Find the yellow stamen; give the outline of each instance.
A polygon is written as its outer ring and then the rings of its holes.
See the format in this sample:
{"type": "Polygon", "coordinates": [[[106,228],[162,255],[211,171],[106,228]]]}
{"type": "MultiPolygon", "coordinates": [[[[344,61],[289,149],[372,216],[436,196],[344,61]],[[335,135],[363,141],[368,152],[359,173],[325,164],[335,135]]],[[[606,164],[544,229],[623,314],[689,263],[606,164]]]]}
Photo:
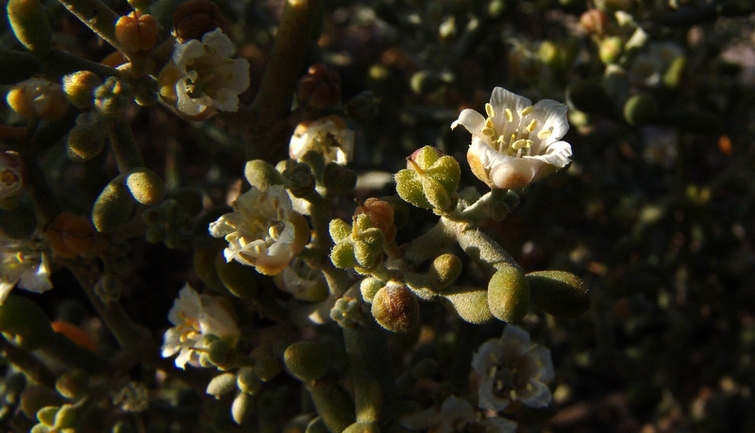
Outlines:
{"type": "Polygon", "coordinates": [[[537,133],[537,137],[542,140],[545,139],[549,138],[552,134],[552,130],[548,129],[543,129],[545,130],[542,130],[537,133]]]}
{"type": "Polygon", "coordinates": [[[505,114],[507,122],[513,122],[513,113],[510,108],[506,108],[505,110],[505,114]]]}
{"type": "Polygon", "coordinates": [[[488,136],[488,137],[492,137],[495,133],[495,131],[494,129],[489,127],[486,127],[481,130],[482,134],[488,136]]]}
{"type": "Polygon", "coordinates": [[[534,108],[533,106],[530,106],[520,111],[520,116],[524,117],[528,115],[532,112],[534,108]]]}
{"type": "Polygon", "coordinates": [[[527,139],[518,139],[520,140],[516,140],[511,143],[511,148],[515,150],[517,150],[525,148],[530,148],[532,143],[532,141],[527,139]]]}
{"type": "Polygon", "coordinates": [[[526,130],[530,132],[530,133],[534,131],[537,125],[537,120],[534,119],[527,125],[526,130]]]}
{"type": "Polygon", "coordinates": [[[493,118],[495,117],[495,113],[494,109],[492,105],[488,103],[486,103],[485,106],[485,110],[489,118],[493,118]]]}

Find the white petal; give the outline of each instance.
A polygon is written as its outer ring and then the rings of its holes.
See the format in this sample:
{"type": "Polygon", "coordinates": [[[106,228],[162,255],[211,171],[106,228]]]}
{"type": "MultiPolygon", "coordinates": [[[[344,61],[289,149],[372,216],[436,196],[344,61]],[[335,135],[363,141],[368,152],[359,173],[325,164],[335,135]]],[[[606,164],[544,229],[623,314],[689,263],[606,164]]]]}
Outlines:
{"type": "Polygon", "coordinates": [[[528,362],[532,364],[534,368],[533,372],[535,377],[540,381],[547,383],[555,378],[555,373],[552,361],[550,350],[544,347],[537,347],[528,353],[528,362]]]}
{"type": "Polygon", "coordinates": [[[495,111],[497,116],[501,116],[506,108],[510,108],[514,114],[532,105],[530,100],[527,98],[516,94],[501,87],[497,87],[493,89],[491,96],[490,103],[495,111]]]}
{"type": "Polygon", "coordinates": [[[485,118],[478,112],[472,109],[463,109],[459,115],[458,119],[451,124],[451,128],[454,129],[459,125],[464,126],[473,136],[482,136],[481,132],[485,124],[485,118]]]}
{"type": "Polygon", "coordinates": [[[232,90],[228,88],[220,88],[215,94],[213,100],[213,104],[218,110],[228,112],[234,112],[238,111],[239,99],[236,93],[232,90]]]}
{"type": "Polygon", "coordinates": [[[220,28],[216,28],[216,29],[205,34],[202,39],[202,43],[212,47],[215,51],[215,55],[222,57],[229,57],[234,51],[235,47],[232,41],[224,34],[220,28]]]}
{"type": "Polygon", "coordinates": [[[489,379],[480,384],[478,392],[478,407],[491,410],[497,412],[503,410],[510,405],[510,401],[507,399],[502,399],[497,397],[493,391],[494,385],[494,379],[489,379]]]}
{"type": "Polygon", "coordinates": [[[552,141],[559,140],[565,135],[569,128],[569,124],[566,114],[568,110],[568,106],[559,102],[548,99],[542,100],[535,104],[529,118],[537,119],[541,128],[552,129],[552,133],[548,140],[552,141]]]}
{"type": "Polygon", "coordinates": [[[550,403],[552,399],[552,395],[548,386],[539,381],[531,380],[524,390],[518,390],[518,399],[522,401],[526,405],[530,407],[537,408],[547,407],[550,403]]]}

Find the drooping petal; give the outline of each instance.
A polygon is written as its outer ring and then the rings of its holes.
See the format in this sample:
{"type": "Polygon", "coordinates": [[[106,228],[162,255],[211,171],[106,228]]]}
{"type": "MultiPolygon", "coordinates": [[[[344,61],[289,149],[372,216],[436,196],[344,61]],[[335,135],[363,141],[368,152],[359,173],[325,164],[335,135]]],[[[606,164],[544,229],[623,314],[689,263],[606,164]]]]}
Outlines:
{"type": "Polygon", "coordinates": [[[463,126],[473,135],[478,137],[482,136],[482,130],[485,125],[485,118],[478,112],[472,109],[463,109],[459,115],[458,119],[451,124],[451,128],[454,129],[459,125],[463,126]]]}

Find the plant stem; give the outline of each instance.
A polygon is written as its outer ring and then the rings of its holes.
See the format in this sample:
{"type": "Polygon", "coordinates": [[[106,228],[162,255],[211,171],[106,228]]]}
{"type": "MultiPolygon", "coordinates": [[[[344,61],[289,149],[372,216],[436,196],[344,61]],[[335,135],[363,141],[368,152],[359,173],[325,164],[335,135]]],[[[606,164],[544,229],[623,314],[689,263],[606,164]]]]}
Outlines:
{"type": "Polygon", "coordinates": [[[121,17],[105,4],[99,0],[58,0],[61,4],[99,36],[115,48],[120,50],[120,45],[117,41],[115,35],[115,23],[121,17]]]}

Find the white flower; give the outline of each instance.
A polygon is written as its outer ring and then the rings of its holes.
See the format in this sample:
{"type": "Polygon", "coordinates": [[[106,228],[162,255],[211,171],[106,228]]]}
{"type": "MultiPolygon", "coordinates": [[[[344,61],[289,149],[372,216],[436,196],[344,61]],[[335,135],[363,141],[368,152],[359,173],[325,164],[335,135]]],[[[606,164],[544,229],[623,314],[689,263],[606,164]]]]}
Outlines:
{"type": "Polygon", "coordinates": [[[176,107],[180,112],[190,116],[198,116],[211,109],[234,112],[238,109],[239,99],[237,95],[245,91],[249,86],[250,82],[248,61],[244,59],[233,59],[229,58],[234,50],[234,46],[230,39],[218,28],[204,35],[201,42],[195,39],[177,45],[173,53],[173,63],[168,68],[169,73],[161,74],[161,83],[164,77],[176,78],[175,87],[176,107]]]}
{"type": "Polygon", "coordinates": [[[520,328],[508,323],[501,338],[490,340],[482,344],[473,357],[472,366],[481,381],[478,392],[479,407],[496,411],[505,410],[512,402],[519,401],[530,407],[537,408],[546,407],[552,399],[551,391],[546,384],[555,377],[549,349],[532,344],[528,333],[520,328]]]}
{"type": "Polygon", "coordinates": [[[443,402],[439,414],[436,409],[431,409],[400,418],[402,426],[415,430],[430,431],[438,433],[462,433],[469,432],[492,433],[515,433],[517,429],[517,422],[499,417],[485,417],[483,413],[475,410],[471,404],[465,400],[452,395],[443,402]]]}
{"type": "Polygon", "coordinates": [[[234,260],[246,265],[253,266],[261,273],[268,275],[274,275],[282,272],[291,261],[303,248],[309,237],[309,226],[303,216],[293,210],[291,201],[285,189],[278,184],[261,191],[254,187],[239,196],[233,203],[234,212],[226,214],[210,224],[209,229],[211,235],[218,238],[223,237],[230,245],[223,251],[227,261],[234,260]]]}
{"type": "Polygon", "coordinates": [[[162,356],[167,358],[179,352],[174,362],[177,367],[184,368],[187,363],[199,366],[199,351],[205,349],[203,336],[214,335],[232,346],[236,344],[240,334],[233,311],[227,300],[216,296],[200,295],[190,286],[186,284],[175,301],[168,315],[169,321],[176,326],[167,330],[164,335],[164,342],[162,348],[162,356]]]}
{"type": "Polygon", "coordinates": [[[317,151],[323,155],[326,163],[335,162],[341,165],[345,165],[353,158],[354,132],[347,127],[343,119],[338,116],[332,115],[315,121],[299,123],[290,140],[289,153],[291,159],[299,160],[304,154],[311,150],[317,151]]]}
{"type": "Polygon", "coordinates": [[[564,167],[569,163],[572,153],[571,146],[561,139],[569,127],[566,116],[567,106],[552,100],[541,100],[533,106],[530,100],[499,87],[493,90],[490,102],[485,107],[487,119],[473,109],[464,109],[450,127],[462,125],[472,134],[472,143],[466,155],[473,173],[492,188],[508,189],[524,187],[564,167]]]}
{"type": "Polygon", "coordinates": [[[50,275],[50,268],[46,254],[36,245],[37,241],[23,240],[14,240],[7,238],[0,238],[0,305],[17,283],[20,288],[39,293],[52,289],[52,284],[49,279],[50,275]]]}

